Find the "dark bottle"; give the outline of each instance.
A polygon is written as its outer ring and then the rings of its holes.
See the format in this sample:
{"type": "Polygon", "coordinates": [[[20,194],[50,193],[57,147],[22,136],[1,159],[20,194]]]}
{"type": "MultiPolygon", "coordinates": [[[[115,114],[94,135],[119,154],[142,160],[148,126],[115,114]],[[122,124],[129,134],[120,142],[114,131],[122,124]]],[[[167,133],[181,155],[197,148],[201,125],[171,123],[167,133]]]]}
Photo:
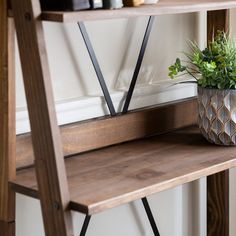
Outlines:
{"type": "Polygon", "coordinates": [[[40,0],[42,10],[53,10],[70,11],[80,10],[89,9],[90,7],[90,5],[89,0],[40,0]]]}
{"type": "Polygon", "coordinates": [[[121,8],[123,7],[123,3],[122,0],[103,0],[103,8],[108,9],[116,9],[121,8]]]}

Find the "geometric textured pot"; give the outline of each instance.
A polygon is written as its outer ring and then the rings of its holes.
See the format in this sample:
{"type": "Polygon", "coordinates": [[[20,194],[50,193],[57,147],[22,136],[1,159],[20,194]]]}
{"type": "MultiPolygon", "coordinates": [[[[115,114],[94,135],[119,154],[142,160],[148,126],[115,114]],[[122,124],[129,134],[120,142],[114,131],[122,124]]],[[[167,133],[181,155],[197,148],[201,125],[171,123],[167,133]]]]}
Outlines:
{"type": "Polygon", "coordinates": [[[198,87],[198,107],[199,113],[198,117],[199,125],[200,130],[203,135],[209,142],[220,145],[236,145],[236,90],[230,90],[210,89],[198,87]]]}

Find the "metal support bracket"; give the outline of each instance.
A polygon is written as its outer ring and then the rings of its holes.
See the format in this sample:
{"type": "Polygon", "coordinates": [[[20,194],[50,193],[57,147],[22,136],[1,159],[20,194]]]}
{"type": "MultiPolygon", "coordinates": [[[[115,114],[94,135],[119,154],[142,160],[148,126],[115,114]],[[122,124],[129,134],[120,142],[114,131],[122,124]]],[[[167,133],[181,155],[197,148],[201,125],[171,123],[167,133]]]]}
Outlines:
{"type": "MultiPolygon", "coordinates": [[[[151,210],[150,206],[146,197],[145,197],[141,199],[146,213],[148,218],[154,234],[154,236],[160,236],[160,234],[154,218],[151,210]]],[[[91,217],[90,215],[86,215],[82,228],[80,235],[81,236],[85,236],[87,231],[88,227],[91,217]]]]}
{"type": "MultiPolygon", "coordinates": [[[[94,68],[99,82],[103,92],[108,108],[110,112],[111,116],[115,116],[118,114],[116,112],[108,90],[106,84],[105,80],[100,67],[88,34],[83,22],[78,22],[79,27],[88,52],[94,68]]],[[[151,31],[155,17],[150,15],[147,25],[144,36],[139,54],[136,65],[130,85],[127,95],[122,113],[123,114],[127,113],[129,106],[133,93],[137,80],[140,70],[144,56],[151,31]]],[[[154,234],[156,236],[160,236],[157,226],[155,221],[150,207],[146,197],[142,198],[143,205],[147,215],[154,234]]],[[[85,236],[88,228],[91,217],[90,215],[86,215],[81,231],[80,236],[85,236]]]]}
{"type": "Polygon", "coordinates": [[[138,58],[135,69],[133,75],[128,92],[126,98],[124,106],[122,113],[123,114],[127,113],[129,106],[133,93],[137,80],[140,70],[144,56],[149,38],[152,28],[155,17],[156,16],[150,16],[147,24],[146,29],[142,43],[138,58]]]}
{"type": "Polygon", "coordinates": [[[154,218],[151,210],[150,206],[146,197],[144,197],[143,199],[142,197],[142,202],[143,204],[147,215],[151,226],[154,234],[156,236],[160,236],[160,234],[154,218]]]}
{"type": "MultiPolygon", "coordinates": [[[[94,50],[85,26],[83,22],[78,22],[78,25],[88,52],[94,68],[99,82],[105,98],[108,108],[112,117],[117,115],[109,92],[107,88],[105,80],[99,64],[94,50]]],[[[140,70],[144,56],[149,38],[153,24],[155,17],[156,16],[150,16],[147,25],[139,54],[135,68],[134,72],[129,89],[127,95],[122,113],[123,114],[127,113],[129,106],[133,93],[137,80],[140,70]]]]}
{"type": "Polygon", "coordinates": [[[112,117],[116,115],[116,112],[108,90],[106,85],[105,80],[100,67],[94,50],[92,45],[88,34],[85,26],[83,22],[78,22],[78,25],[82,35],[84,41],[86,46],[91,60],[96,73],[98,79],[104,95],[108,108],[112,117]]]}
{"type": "Polygon", "coordinates": [[[89,224],[91,219],[91,215],[86,215],[85,218],[82,228],[80,234],[80,236],[85,236],[87,231],[88,227],[89,224]]]}

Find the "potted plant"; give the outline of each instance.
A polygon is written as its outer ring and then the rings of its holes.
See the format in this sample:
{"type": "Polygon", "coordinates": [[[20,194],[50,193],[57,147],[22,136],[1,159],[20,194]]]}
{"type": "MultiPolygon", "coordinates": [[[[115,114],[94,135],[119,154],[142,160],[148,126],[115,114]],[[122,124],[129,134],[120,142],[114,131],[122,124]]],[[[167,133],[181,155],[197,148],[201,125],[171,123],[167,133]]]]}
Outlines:
{"type": "Polygon", "coordinates": [[[203,51],[194,43],[190,41],[190,52],[185,54],[187,58],[187,62],[183,63],[178,57],[175,63],[169,67],[169,76],[173,79],[183,74],[187,74],[191,76],[198,85],[198,91],[199,127],[201,132],[206,139],[212,143],[223,145],[236,145],[236,44],[227,34],[221,31],[218,31],[213,39],[203,51]]]}

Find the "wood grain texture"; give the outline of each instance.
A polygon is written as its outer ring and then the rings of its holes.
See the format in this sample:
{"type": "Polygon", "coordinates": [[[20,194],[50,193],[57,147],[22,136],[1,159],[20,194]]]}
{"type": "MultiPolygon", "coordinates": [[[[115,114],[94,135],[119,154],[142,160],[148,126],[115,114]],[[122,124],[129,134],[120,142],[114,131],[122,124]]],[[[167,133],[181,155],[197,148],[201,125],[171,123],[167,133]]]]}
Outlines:
{"type": "Polygon", "coordinates": [[[15,133],[15,89],[14,66],[14,27],[13,20],[7,18],[7,3],[5,0],[1,0],[0,3],[0,220],[5,221],[7,226],[7,222],[14,221],[15,217],[15,196],[14,192],[10,189],[8,184],[9,180],[14,180],[16,175],[15,152],[15,142],[16,138],[15,133]]]}
{"type": "Polygon", "coordinates": [[[10,222],[0,221],[0,228],[1,236],[15,236],[15,222],[10,222]]]}
{"type": "MultiPolygon", "coordinates": [[[[195,98],[165,104],[157,107],[149,108],[142,110],[138,110],[125,115],[111,118],[97,119],[66,125],[61,127],[61,133],[63,145],[64,156],[69,156],[75,154],[123,142],[145,137],[159,133],[165,132],[179,128],[189,126],[197,123],[197,103],[195,98]]],[[[17,168],[29,166],[33,164],[34,157],[31,139],[31,134],[25,134],[17,137],[17,168]]]]}
{"type": "Polygon", "coordinates": [[[229,27],[230,11],[226,10],[220,10],[218,11],[209,11],[207,14],[207,38],[208,42],[212,40],[217,30],[222,30],[226,32],[229,32],[229,27]]]}
{"type": "Polygon", "coordinates": [[[149,5],[145,5],[133,8],[126,7],[118,10],[100,10],[88,11],[66,12],[43,12],[41,18],[43,20],[59,22],[73,22],[95,20],[99,20],[121,18],[127,18],[143,16],[170,14],[182,13],[203,11],[212,10],[217,10],[221,9],[234,8],[236,7],[236,1],[228,0],[193,0],[189,1],[183,0],[159,0],[158,4],[149,5]]]}
{"type": "Polygon", "coordinates": [[[220,173],[215,174],[212,176],[208,177],[207,185],[209,186],[208,188],[207,195],[208,203],[207,220],[208,224],[207,225],[207,229],[208,235],[215,236],[224,236],[229,235],[229,217],[227,217],[229,214],[229,171],[227,170],[220,173]]]}
{"type": "MultiPolygon", "coordinates": [[[[227,169],[226,171],[218,174],[213,175],[207,178],[207,217],[208,215],[207,222],[207,236],[229,236],[229,176],[229,172],[227,169]]],[[[223,10],[221,11],[213,11],[207,13],[207,37],[208,43],[212,38],[213,32],[217,32],[217,30],[221,30],[228,31],[229,27],[229,10],[223,10]]]]}
{"type": "Polygon", "coordinates": [[[71,214],[67,207],[70,199],[68,189],[61,143],[59,129],[57,125],[54,103],[45,44],[42,23],[39,19],[41,12],[39,1],[35,0],[12,0],[12,6],[13,10],[21,61],[24,79],[24,83],[32,133],[32,141],[34,149],[34,153],[36,166],[37,180],[39,187],[40,199],[44,223],[45,232],[47,236],[66,236],[73,235],[71,214]]]}
{"type": "MultiPolygon", "coordinates": [[[[116,206],[136,200],[141,198],[200,178],[236,166],[235,147],[226,147],[216,146],[209,143],[204,139],[197,128],[186,128],[166,134],[140,140],[133,141],[78,155],[66,159],[66,163],[71,200],[70,207],[74,210],[89,214],[94,214],[116,206]]],[[[34,197],[38,197],[37,185],[34,168],[29,168],[17,172],[17,180],[12,185],[15,191],[34,197]]]]}

